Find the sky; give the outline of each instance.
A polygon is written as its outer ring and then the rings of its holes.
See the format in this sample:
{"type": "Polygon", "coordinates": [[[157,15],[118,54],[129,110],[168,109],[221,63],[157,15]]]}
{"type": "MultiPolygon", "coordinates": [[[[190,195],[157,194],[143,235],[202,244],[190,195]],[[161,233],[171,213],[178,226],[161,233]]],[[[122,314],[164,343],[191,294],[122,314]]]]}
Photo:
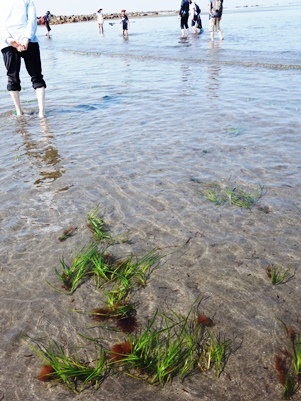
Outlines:
{"type": "MultiPolygon", "coordinates": [[[[103,8],[103,13],[119,13],[121,9],[125,9],[129,12],[134,11],[153,11],[174,10],[178,10],[180,7],[181,0],[83,0],[34,0],[38,16],[44,15],[48,9],[53,15],[71,15],[92,14],[96,12],[99,8],[103,8]]],[[[224,0],[224,6],[228,8],[234,8],[238,6],[250,6],[255,5],[266,6],[277,5],[300,4],[300,0],[224,0]]],[[[207,10],[208,0],[195,0],[202,10],[207,10]]]]}

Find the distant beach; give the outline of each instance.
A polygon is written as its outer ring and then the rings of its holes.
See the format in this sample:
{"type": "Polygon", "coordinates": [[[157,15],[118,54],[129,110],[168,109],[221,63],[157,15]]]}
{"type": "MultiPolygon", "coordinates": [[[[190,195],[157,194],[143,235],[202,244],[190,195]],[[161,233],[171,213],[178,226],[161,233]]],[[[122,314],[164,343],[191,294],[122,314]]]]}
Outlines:
{"type": "MultiPolygon", "coordinates": [[[[87,21],[96,20],[96,13],[91,14],[75,15],[51,15],[50,24],[56,25],[66,23],[85,22],[87,21]]],[[[127,15],[131,18],[151,17],[160,16],[177,15],[179,10],[166,10],[164,11],[156,11],[134,12],[128,12],[127,15]]],[[[104,13],[104,19],[108,20],[112,20],[120,18],[121,13],[104,13]]],[[[234,9],[257,7],[261,7],[258,5],[250,6],[244,5],[246,6],[238,6],[234,9]]],[[[37,17],[38,23],[40,23],[41,17],[37,17]]],[[[224,8],[227,10],[227,7],[224,8]]],[[[206,12],[207,14],[207,7],[206,12]]]]}

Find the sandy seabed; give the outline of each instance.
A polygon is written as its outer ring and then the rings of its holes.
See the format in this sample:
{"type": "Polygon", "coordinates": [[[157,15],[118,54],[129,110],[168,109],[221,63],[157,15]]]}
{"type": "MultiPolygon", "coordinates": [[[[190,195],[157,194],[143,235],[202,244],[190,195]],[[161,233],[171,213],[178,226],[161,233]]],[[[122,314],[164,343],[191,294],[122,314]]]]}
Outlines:
{"type": "MultiPolygon", "coordinates": [[[[21,338],[22,333],[36,339],[54,339],[69,350],[84,343],[77,333],[86,332],[90,319],[85,315],[77,314],[71,310],[90,310],[99,306],[99,294],[92,279],[85,283],[70,297],[53,291],[45,282],[59,285],[53,268],[58,268],[61,255],[70,262],[76,251],[91,241],[91,235],[86,226],[85,207],[98,198],[99,191],[89,195],[83,188],[79,190],[82,206],[76,211],[72,205],[72,189],[67,192],[57,210],[49,209],[49,215],[41,225],[41,216],[32,216],[37,226],[33,231],[24,233],[19,239],[13,254],[6,251],[2,254],[1,295],[2,300],[1,327],[2,334],[1,353],[2,367],[0,396],[5,400],[131,400],[264,400],[281,399],[282,387],[278,382],[275,367],[275,356],[281,349],[288,348],[289,343],[279,319],[298,330],[300,326],[299,265],[300,253],[298,239],[300,210],[290,205],[284,213],[277,209],[277,193],[271,190],[259,201],[259,205],[269,207],[269,214],[257,207],[247,210],[228,205],[218,206],[203,199],[201,209],[196,214],[193,208],[198,208],[200,183],[193,179],[182,185],[177,185],[165,179],[153,183],[147,194],[137,192],[139,180],[121,185],[111,178],[111,192],[104,205],[104,218],[114,236],[126,233],[130,243],[114,244],[110,249],[113,254],[120,256],[132,253],[140,257],[157,246],[159,254],[166,255],[159,268],[153,272],[147,286],[136,293],[133,298],[138,304],[138,321],[142,327],[157,310],[166,312],[173,310],[183,315],[187,314],[196,299],[201,299],[200,310],[214,320],[214,330],[233,340],[231,353],[221,376],[217,380],[213,370],[204,373],[196,372],[181,383],[177,378],[170,384],[163,386],[153,386],[125,376],[113,376],[105,380],[98,391],[89,388],[79,395],[73,394],[60,383],[40,383],[36,378],[42,363],[21,338]],[[296,275],[285,284],[273,286],[267,276],[265,269],[271,263],[289,266],[296,275]],[[78,226],[76,234],[64,242],[59,242],[58,237],[69,223],[78,226]],[[287,243],[294,244],[287,252],[287,260],[279,259],[287,243]],[[133,207],[133,199],[138,196],[140,201],[133,207]]],[[[282,188],[282,192],[288,199],[294,195],[290,188],[282,188]]],[[[100,331],[109,343],[117,335],[100,331]]],[[[21,231],[20,222],[12,221],[12,230],[21,231]]],[[[116,337],[122,340],[126,337],[120,332],[116,337]]],[[[4,247],[9,250],[9,244],[4,241],[4,247]]]]}

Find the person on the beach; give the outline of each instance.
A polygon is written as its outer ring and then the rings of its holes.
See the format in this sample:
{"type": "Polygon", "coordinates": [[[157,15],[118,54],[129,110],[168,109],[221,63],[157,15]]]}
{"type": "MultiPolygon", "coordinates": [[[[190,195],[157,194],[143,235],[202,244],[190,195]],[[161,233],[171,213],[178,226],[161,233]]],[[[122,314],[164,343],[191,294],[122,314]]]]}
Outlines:
{"type": "Polygon", "coordinates": [[[97,12],[96,14],[97,18],[98,28],[99,29],[99,33],[104,34],[104,19],[101,7],[97,12]]]}
{"type": "Polygon", "coordinates": [[[214,40],[214,31],[218,31],[217,32],[221,41],[223,38],[222,32],[220,26],[220,22],[222,18],[223,8],[223,0],[209,0],[209,30],[212,43],[214,40]]]}
{"type": "Polygon", "coordinates": [[[125,10],[121,10],[122,16],[121,14],[121,19],[120,23],[122,24],[122,33],[124,37],[128,37],[128,33],[129,21],[128,16],[125,14],[126,10],[124,9],[125,10]]]}
{"type": "Polygon", "coordinates": [[[189,9],[190,7],[189,0],[182,0],[181,5],[179,12],[180,24],[181,30],[181,34],[182,38],[183,38],[187,37],[188,33],[188,27],[189,9]]]}
{"type": "Polygon", "coordinates": [[[45,15],[44,16],[44,23],[47,31],[46,36],[50,36],[51,27],[50,26],[50,19],[51,15],[50,11],[47,11],[45,15]]]}
{"type": "Polygon", "coordinates": [[[7,88],[15,105],[17,117],[23,114],[20,102],[20,94],[21,88],[20,73],[21,59],[23,57],[27,71],[31,78],[32,85],[35,90],[39,108],[39,117],[44,117],[45,113],[44,109],[46,84],[43,78],[41,64],[40,52],[37,35],[36,37],[37,23],[36,11],[33,0],[2,0],[0,3],[0,47],[7,72],[8,81],[7,88]]]}

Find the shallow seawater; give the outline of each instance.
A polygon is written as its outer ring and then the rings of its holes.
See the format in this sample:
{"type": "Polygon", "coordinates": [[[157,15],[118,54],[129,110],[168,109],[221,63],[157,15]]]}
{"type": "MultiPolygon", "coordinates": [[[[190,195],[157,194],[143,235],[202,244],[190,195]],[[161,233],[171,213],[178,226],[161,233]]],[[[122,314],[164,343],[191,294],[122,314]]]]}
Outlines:
{"type": "MultiPolygon", "coordinates": [[[[5,374],[24,384],[13,390],[4,383],[2,392],[9,400],[70,399],[56,387],[45,394],[34,378],[37,360],[29,364],[24,345],[15,344],[21,333],[65,339],[74,336],[84,320],[71,314],[70,309],[88,308],[88,298],[95,295],[91,285],[73,296],[74,303],[48,288],[46,282],[56,282],[54,270],[63,254],[67,259],[88,240],[89,235],[85,230],[85,215],[98,205],[113,234],[128,233],[131,243],[117,247],[117,252],[146,253],[152,247],[160,247],[170,255],[170,263],[154,279],[141,302],[143,313],[148,316],[156,305],[171,305],[187,311],[198,293],[208,295],[207,308],[228,329],[249,336],[247,350],[232,359],[233,380],[230,385],[221,380],[214,390],[208,377],[203,384],[215,400],[271,400],[275,394],[270,371],[263,371],[265,392],[248,392],[262,375],[255,366],[259,359],[264,366],[270,366],[265,350],[275,332],[275,316],[285,319],[285,307],[292,317],[298,317],[300,277],[296,277],[283,291],[275,292],[262,277],[267,263],[288,263],[297,270],[301,254],[300,248],[301,172],[300,155],[301,109],[301,36],[295,6],[265,9],[257,7],[225,12],[222,22],[224,40],[210,43],[207,14],[202,15],[204,32],[181,40],[178,16],[135,19],[131,21],[128,40],[122,37],[119,22],[105,23],[105,36],[98,35],[96,22],[53,26],[51,39],[44,36],[44,27],[38,27],[44,76],[47,83],[46,100],[47,119],[39,120],[33,91],[23,65],[21,97],[26,115],[16,119],[6,87],[6,80],[3,65],[0,78],[0,180],[1,263],[0,275],[3,343],[0,358],[9,362],[5,374]],[[260,206],[268,206],[270,213],[211,204],[201,191],[217,183],[240,187],[253,194],[259,186],[264,186],[264,195],[260,201],[260,206]],[[56,240],[70,224],[78,226],[78,233],[63,244],[56,240]],[[239,368],[239,357],[243,360],[249,375],[245,378],[239,368]],[[240,393],[235,387],[234,382],[240,385],[240,393]],[[29,379],[31,384],[22,394],[29,379]],[[26,368],[27,378],[21,375],[26,368]]],[[[114,400],[132,400],[147,393],[149,399],[169,400],[169,393],[135,387],[136,398],[117,385],[114,390],[114,400]]],[[[201,384],[190,382],[185,390],[170,390],[174,400],[199,399],[201,384]]],[[[110,394],[110,388],[105,387],[105,394],[110,394]]]]}
{"type": "MultiPolygon", "coordinates": [[[[117,169],[126,176],[128,171],[145,175],[145,186],[152,177],[144,171],[163,168],[162,177],[167,171],[175,180],[200,173],[198,153],[208,149],[211,160],[202,172],[208,179],[228,170],[230,176],[237,163],[238,156],[240,168],[261,169],[273,181],[278,179],[269,166],[286,162],[298,165],[299,154],[297,145],[300,126],[300,56],[301,40],[296,21],[291,18],[295,8],[277,8],[271,9],[250,9],[225,13],[222,23],[225,40],[211,44],[208,38],[207,15],[203,15],[204,33],[184,39],[179,38],[178,17],[167,17],[136,19],[131,22],[129,40],[123,40],[118,21],[111,26],[106,24],[105,36],[99,36],[94,22],[53,26],[51,39],[43,37],[44,27],[39,28],[44,75],[47,82],[47,121],[39,122],[36,117],[36,104],[29,82],[23,67],[22,76],[23,90],[21,94],[27,116],[19,120],[11,115],[11,103],[5,88],[5,77],[1,76],[2,89],[0,103],[2,142],[1,151],[2,185],[7,191],[11,187],[18,190],[46,186],[48,191],[75,179],[82,178],[93,186],[94,176],[89,173],[90,168],[117,169]]],[[[10,198],[4,191],[1,206],[4,211],[9,209],[10,198]]],[[[263,181],[255,172],[252,181],[263,181]]]]}

